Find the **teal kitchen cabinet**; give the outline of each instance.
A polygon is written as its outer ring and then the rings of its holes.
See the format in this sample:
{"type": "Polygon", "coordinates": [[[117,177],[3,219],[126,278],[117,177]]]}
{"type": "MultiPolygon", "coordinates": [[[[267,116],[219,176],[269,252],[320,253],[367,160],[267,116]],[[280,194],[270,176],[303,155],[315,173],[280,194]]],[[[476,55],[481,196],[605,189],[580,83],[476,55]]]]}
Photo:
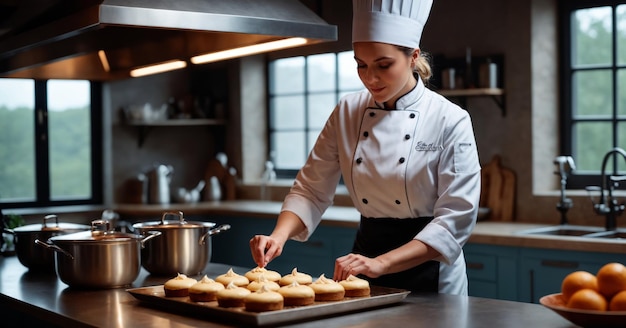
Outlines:
{"type": "Polygon", "coordinates": [[[561,284],[563,279],[570,273],[576,271],[587,271],[594,274],[605,264],[612,262],[626,263],[626,254],[573,251],[525,248],[520,250],[520,265],[521,271],[520,281],[519,300],[525,302],[539,303],[539,299],[543,296],[555,293],[560,293],[561,284]]]}
{"type": "MultiPolygon", "coordinates": [[[[356,228],[351,228],[327,226],[319,226],[307,242],[301,242],[290,240],[285,244],[282,255],[272,261],[266,268],[277,271],[283,275],[289,273],[296,267],[298,271],[310,274],[315,278],[323,273],[328,277],[332,277],[334,270],[334,262],[336,258],[350,252],[356,232],[356,228]]],[[[256,266],[252,258],[249,246],[250,239],[257,234],[270,234],[274,228],[275,220],[259,218],[233,217],[224,217],[214,221],[219,224],[226,223],[231,224],[231,229],[225,232],[212,237],[212,262],[252,268],[256,266]]]]}
{"type": "Polygon", "coordinates": [[[311,237],[305,242],[300,242],[291,240],[286,243],[282,255],[271,263],[280,273],[289,273],[296,266],[298,271],[305,272],[311,275],[315,278],[323,274],[327,277],[332,278],[334,271],[334,267],[335,259],[351,252],[356,229],[339,227],[319,226],[311,237]]]}
{"type": "Polygon", "coordinates": [[[519,249],[515,247],[498,246],[483,244],[475,244],[469,243],[464,246],[464,252],[467,266],[468,284],[468,292],[470,296],[482,297],[507,300],[518,300],[518,257],[519,249]]]}

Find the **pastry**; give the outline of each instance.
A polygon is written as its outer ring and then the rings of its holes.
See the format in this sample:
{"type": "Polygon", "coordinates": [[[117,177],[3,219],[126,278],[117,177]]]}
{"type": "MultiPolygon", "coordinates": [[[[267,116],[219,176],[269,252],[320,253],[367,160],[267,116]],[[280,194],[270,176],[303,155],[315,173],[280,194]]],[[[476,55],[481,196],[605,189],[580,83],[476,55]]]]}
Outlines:
{"type": "Polygon", "coordinates": [[[244,306],[247,311],[256,312],[272,311],[279,310],[283,309],[284,305],[284,300],[282,295],[278,292],[269,290],[265,284],[260,289],[255,292],[251,293],[244,298],[244,306]]]}
{"type": "Polygon", "coordinates": [[[369,283],[367,280],[356,277],[350,274],[346,279],[339,282],[345,289],[345,297],[361,297],[370,295],[370,288],[369,283]]]}
{"type": "Polygon", "coordinates": [[[230,268],[227,272],[227,273],[220,275],[215,278],[215,281],[222,283],[224,286],[228,286],[232,281],[236,286],[243,287],[248,285],[250,281],[246,277],[236,273],[230,268]]]}
{"type": "Polygon", "coordinates": [[[268,270],[264,268],[257,267],[245,273],[245,277],[249,279],[251,281],[256,281],[260,275],[264,275],[265,276],[267,280],[272,281],[278,282],[281,278],[281,276],[278,272],[270,270],[268,270]]]}
{"type": "Polygon", "coordinates": [[[296,267],[294,268],[290,274],[288,274],[284,275],[279,281],[279,285],[284,286],[289,285],[295,281],[296,282],[301,285],[307,285],[311,283],[312,283],[312,277],[309,275],[305,273],[298,272],[296,267]]]}
{"type": "Polygon", "coordinates": [[[198,282],[196,279],[190,278],[183,274],[179,273],[176,277],[169,280],[165,282],[164,286],[165,296],[168,297],[184,297],[188,296],[189,287],[198,282]]]}
{"type": "Polygon", "coordinates": [[[244,298],[252,292],[246,288],[237,286],[232,280],[224,289],[217,291],[216,296],[218,306],[227,308],[232,307],[244,307],[244,298]]]}
{"type": "Polygon", "coordinates": [[[254,292],[258,290],[263,286],[264,286],[269,290],[273,291],[277,291],[280,287],[278,283],[274,281],[270,281],[265,277],[266,276],[262,274],[258,276],[257,280],[250,282],[250,283],[247,287],[250,291],[254,292]]]}
{"type": "Polygon", "coordinates": [[[202,279],[195,284],[189,287],[189,297],[191,301],[198,302],[208,302],[216,300],[216,295],[217,291],[225,289],[224,285],[209,278],[205,275],[202,279]]]}
{"type": "Polygon", "coordinates": [[[277,291],[284,297],[284,306],[301,306],[313,304],[315,299],[315,292],[310,286],[306,285],[300,285],[297,281],[293,281],[290,285],[283,286],[277,291]]]}
{"type": "Polygon", "coordinates": [[[342,300],[345,294],[345,290],[343,286],[337,282],[331,279],[326,278],[323,273],[319,278],[309,285],[314,290],[315,294],[315,301],[335,301],[342,300]]]}

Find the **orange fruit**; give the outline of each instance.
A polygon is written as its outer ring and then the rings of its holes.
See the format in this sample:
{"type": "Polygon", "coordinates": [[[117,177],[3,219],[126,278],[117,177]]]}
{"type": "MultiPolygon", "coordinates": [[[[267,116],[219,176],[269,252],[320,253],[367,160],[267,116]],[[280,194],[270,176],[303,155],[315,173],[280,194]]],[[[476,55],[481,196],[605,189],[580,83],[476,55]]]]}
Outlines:
{"type": "Polygon", "coordinates": [[[600,268],[596,275],[598,287],[598,291],[608,299],[610,299],[615,295],[621,291],[626,290],[626,266],[620,263],[612,262],[614,263],[609,263],[600,268]]]}
{"type": "Polygon", "coordinates": [[[569,274],[563,279],[561,289],[563,299],[566,303],[573,294],[578,291],[585,288],[594,290],[598,291],[598,286],[596,276],[586,271],[576,271],[569,274]]]}
{"type": "Polygon", "coordinates": [[[608,307],[608,303],[602,294],[592,289],[581,289],[573,294],[570,298],[566,305],[568,308],[588,310],[606,311],[608,307]]]}
{"type": "Polygon", "coordinates": [[[626,311],[626,291],[622,291],[618,293],[611,299],[611,300],[609,304],[609,310],[612,311],[626,311]]]}

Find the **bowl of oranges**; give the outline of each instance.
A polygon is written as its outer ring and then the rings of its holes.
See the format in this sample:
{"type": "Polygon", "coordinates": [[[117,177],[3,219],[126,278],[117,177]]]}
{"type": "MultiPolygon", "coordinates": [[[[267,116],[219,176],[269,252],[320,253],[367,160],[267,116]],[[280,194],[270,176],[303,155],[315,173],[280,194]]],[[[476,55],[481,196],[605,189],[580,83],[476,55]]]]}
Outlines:
{"type": "Polygon", "coordinates": [[[614,262],[603,265],[595,274],[585,271],[576,271],[569,274],[563,279],[560,293],[543,296],[540,300],[541,304],[557,313],[574,324],[584,327],[624,327],[626,323],[626,266],[620,263],[614,262]]]}

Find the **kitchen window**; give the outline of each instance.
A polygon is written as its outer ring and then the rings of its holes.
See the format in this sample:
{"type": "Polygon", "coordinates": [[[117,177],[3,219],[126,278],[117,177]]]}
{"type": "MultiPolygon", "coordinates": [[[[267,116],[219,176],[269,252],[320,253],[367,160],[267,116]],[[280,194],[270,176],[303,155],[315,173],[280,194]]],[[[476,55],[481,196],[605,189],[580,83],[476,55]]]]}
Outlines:
{"type": "Polygon", "coordinates": [[[270,158],[274,164],[278,178],[294,178],[299,170],[304,164],[315,142],[327,119],[341,97],[348,93],[364,89],[358,75],[352,50],[338,53],[328,53],[279,59],[269,62],[269,130],[270,158]]]}
{"type": "Polygon", "coordinates": [[[0,208],[35,207],[61,205],[93,204],[102,202],[101,181],[101,145],[100,100],[98,84],[82,80],[56,80],[0,79],[0,159],[0,208]]]}
{"type": "MultiPolygon", "coordinates": [[[[577,1],[561,1],[562,44],[561,49],[561,70],[562,138],[561,153],[573,156],[577,169],[568,181],[568,188],[581,189],[588,185],[597,185],[604,154],[614,147],[626,148],[626,1],[577,1]]],[[[621,171],[625,169],[623,158],[615,161],[621,171]]],[[[606,170],[612,172],[613,166],[609,165],[606,170]]]]}

